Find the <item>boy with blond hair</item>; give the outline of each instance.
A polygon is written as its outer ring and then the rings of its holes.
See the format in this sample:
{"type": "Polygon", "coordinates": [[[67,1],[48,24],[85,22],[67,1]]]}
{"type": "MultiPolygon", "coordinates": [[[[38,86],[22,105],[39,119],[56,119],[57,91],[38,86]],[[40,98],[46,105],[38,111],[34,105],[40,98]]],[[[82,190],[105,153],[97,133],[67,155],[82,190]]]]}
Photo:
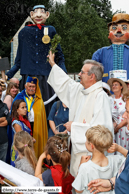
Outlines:
{"type": "MultiPolygon", "coordinates": [[[[103,153],[108,150],[111,146],[113,142],[113,138],[112,134],[108,129],[103,126],[99,125],[97,125],[87,130],[86,135],[86,139],[87,139],[85,144],[88,151],[93,153],[92,154],[92,159],[87,162],[86,161],[86,156],[83,156],[80,163],[81,164],[79,168],[78,174],[75,180],[72,185],[75,190],[77,193],[90,194],[90,192],[88,189],[88,183],[92,180],[100,178],[105,179],[109,179],[110,183],[112,184],[111,178],[115,176],[117,174],[118,170],[125,159],[125,157],[117,155],[110,155],[106,157],[103,153]]],[[[112,194],[115,192],[113,191],[108,191],[110,192],[106,192],[106,194],[112,194]]]]}

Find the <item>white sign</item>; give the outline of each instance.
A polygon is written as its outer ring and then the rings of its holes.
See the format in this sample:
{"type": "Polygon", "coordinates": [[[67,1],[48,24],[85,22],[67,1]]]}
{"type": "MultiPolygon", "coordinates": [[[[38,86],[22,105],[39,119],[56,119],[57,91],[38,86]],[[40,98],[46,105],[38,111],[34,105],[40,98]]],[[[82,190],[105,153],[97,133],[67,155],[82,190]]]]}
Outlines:
{"type": "Polygon", "coordinates": [[[125,70],[111,70],[113,71],[109,71],[109,78],[118,78],[124,81],[128,80],[127,79],[127,71],[125,70]]]}

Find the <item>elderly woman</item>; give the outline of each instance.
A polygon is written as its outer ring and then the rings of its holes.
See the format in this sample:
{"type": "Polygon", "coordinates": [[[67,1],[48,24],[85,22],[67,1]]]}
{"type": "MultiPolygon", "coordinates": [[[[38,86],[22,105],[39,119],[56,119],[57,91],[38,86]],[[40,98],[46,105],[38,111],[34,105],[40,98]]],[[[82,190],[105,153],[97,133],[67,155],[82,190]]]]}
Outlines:
{"type": "Polygon", "coordinates": [[[129,132],[127,128],[127,120],[123,118],[122,117],[123,113],[126,111],[125,107],[125,103],[122,99],[123,93],[125,93],[127,91],[127,87],[125,83],[120,79],[116,78],[110,78],[107,83],[110,85],[111,89],[114,94],[112,97],[113,98],[113,102],[114,106],[113,108],[116,108],[118,114],[116,124],[114,128],[115,138],[116,143],[128,149],[129,147],[129,132]]]}

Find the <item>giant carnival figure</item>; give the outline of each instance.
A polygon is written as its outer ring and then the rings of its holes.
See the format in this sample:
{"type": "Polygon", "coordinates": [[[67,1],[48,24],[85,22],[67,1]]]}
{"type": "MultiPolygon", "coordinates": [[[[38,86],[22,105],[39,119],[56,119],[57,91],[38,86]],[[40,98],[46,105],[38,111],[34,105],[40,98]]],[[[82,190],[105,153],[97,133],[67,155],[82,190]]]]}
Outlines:
{"type": "Polygon", "coordinates": [[[108,38],[111,40],[112,44],[111,46],[105,47],[99,49],[93,54],[92,59],[97,61],[103,64],[104,68],[104,72],[103,81],[106,82],[109,78],[114,77],[112,76],[116,77],[121,78],[120,73],[121,72],[127,75],[123,75],[124,79],[129,79],[129,46],[126,44],[125,44],[129,39],[129,15],[125,13],[118,13],[113,16],[112,20],[113,21],[108,24],[109,34],[108,38]],[[127,70],[125,71],[117,71],[119,70],[127,70]],[[114,72],[115,72],[115,76],[114,76],[114,72]],[[110,73],[110,77],[109,75],[110,73]]]}
{"type": "MultiPolygon", "coordinates": [[[[40,89],[42,94],[43,101],[46,101],[54,95],[54,92],[52,88],[47,84],[47,80],[49,73],[51,69],[49,62],[47,62],[47,56],[51,45],[50,41],[54,36],[56,33],[56,31],[54,27],[49,25],[47,27],[45,24],[46,21],[49,16],[49,12],[46,9],[44,5],[38,5],[33,7],[33,11],[30,12],[31,19],[33,20],[35,24],[31,24],[27,26],[26,26],[19,32],[18,39],[18,46],[17,55],[15,60],[15,64],[7,73],[6,79],[10,80],[19,69],[20,69],[20,73],[22,76],[22,78],[20,86],[20,90],[24,90],[24,85],[26,82],[27,76],[36,77],[38,78],[39,82],[40,89]]],[[[55,54],[56,58],[56,62],[66,73],[66,70],[64,56],[61,49],[60,44],[57,47],[57,51],[55,54]]],[[[51,107],[51,103],[45,106],[46,110],[47,116],[49,112],[51,107]]]]}

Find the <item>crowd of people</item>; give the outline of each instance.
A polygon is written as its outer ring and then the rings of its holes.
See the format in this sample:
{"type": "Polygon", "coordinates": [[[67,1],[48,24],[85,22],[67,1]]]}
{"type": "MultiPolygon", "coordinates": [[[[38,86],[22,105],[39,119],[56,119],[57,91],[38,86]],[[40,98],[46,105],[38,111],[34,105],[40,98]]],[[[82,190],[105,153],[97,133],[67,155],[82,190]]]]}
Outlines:
{"type": "MultiPolygon", "coordinates": [[[[129,118],[129,82],[118,78],[109,78],[110,73],[114,76],[114,70],[120,69],[122,72],[122,76],[126,77],[129,73],[127,66],[128,51],[129,47],[125,44],[129,37],[128,26],[129,18],[129,14],[120,13],[113,16],[113,20],[109,24],[109,38],[113,44],[109,47],[105,47],[100,49],[94,53],[91,60],[85,60],[79,74],[80,82],[73,81],[66,73],[64,61],[64,56],[61,49],[60,44],[58,44],[56,53],[49,52],[50,40],[56,33],[54,26],[45,26],[44,24],[49,16],[49,14],[44,5],[36,5],[30,13],[31,17],[35,24],[27,26],[21,30],[18,37],[19,41],[18,49],[15,64],[6,74],[6,78],[10,79],[7,85],[1,79],[0,86],[0,159],[18,169],[38,178],[43,182],[44,186],[61,186],[62,190],[61,194],[70,194],[81,193],[85,194],[92,193],[124,194],[128,194],[129,182],[129,118]],[[22,91],[19,91],[19,80],[13,77],[20,67],[22,76],[21,85],[22,91]],[[52,106],[44,103],[49,101],[54,93],[58,96],[59,101],[54,102],[52,106]],[[123,58],[126,59],[123,64],[123,58]],[[42,168],[44,162],[45,168],[42,168]]],[[[3,184],[1,178],[0,183],[3,184]]]]}
{"type": "MultiPolygon", "coordinates": [[[[25,86],[25,89],[19,92],[17,84],[11,81],[8,83],[5,97],[0,102],[1,109],[0,110],[0,159],[25,172],[37,177],[43,182],[45,186],[62,186],[62,193],[90,193],[91,190],[95,193],[106,191],[111,194],[113,189],[118,190],[120,180],[125,181],[122,178],[122,173],[125,173],[125,179],[127,175],[123,169],[119,171],[124,162],[124,169],[128,168],[129,131],[128,127],[129,119],[129,103],[128,105],[129,93],[125,82],[117,78],[110,78],[107,83],[102,83],[103,67],[100,63],[92,60],[85,60],[82,68],[79,74],[80,79],[80,83],[73,80],[59,67],[54,63],[54,55],[50,51],[49,58],[49,62],[52,67],[51,74],[49,75],[48,82],[53,88],[61,101],[54,102],[48,117],[46,117],[45,109],[38,84],[38,78],[28,76],[25,86]],[[70,133],[71,140],[70,144],[65,139],[63,135],[70,133]],[[43,172],[42,166],[44,161],[48,169],[43,172]],[[10,162],[7,161],[7,148],[10,156],[10,162]],[[47,124],[48,118],[50,126],[48,131],[47,124]],[[110,93],[110,88],[113,93],[110,93]],[[9,146],[11,139],[11,146],[9,146]],[[71,149],[69,149],[71,143],[71,149]]],[[[2,85],[0,82],[0,98],[2,95],[2,85]]],[[[124,189],[128,186],[126,181],[124,189]]]]}

